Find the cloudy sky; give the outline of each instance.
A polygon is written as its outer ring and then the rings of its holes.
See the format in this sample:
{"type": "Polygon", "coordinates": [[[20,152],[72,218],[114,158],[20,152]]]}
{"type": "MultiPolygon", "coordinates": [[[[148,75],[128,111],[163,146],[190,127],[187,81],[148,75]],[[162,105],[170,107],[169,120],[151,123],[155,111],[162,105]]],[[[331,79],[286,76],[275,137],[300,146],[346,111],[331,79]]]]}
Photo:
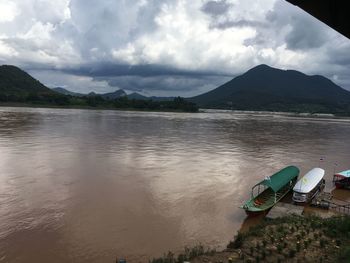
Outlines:
{"type": "Polygon", "coordinates": [[[106,92],[121,88],[131,92],[162,96],[173,95],[190,96],[202,93],[214,88],[253,67],[262,63],[279,68],[300,70],[308,74],[320,74],[330,78],[339,85],[350,90],[350,40],[346,38],[298,8],[282,0],[126,0],[0,0],[0,64],[12,64],[23,68],[49,87],[61,86],[76,92],[106,92]]]}

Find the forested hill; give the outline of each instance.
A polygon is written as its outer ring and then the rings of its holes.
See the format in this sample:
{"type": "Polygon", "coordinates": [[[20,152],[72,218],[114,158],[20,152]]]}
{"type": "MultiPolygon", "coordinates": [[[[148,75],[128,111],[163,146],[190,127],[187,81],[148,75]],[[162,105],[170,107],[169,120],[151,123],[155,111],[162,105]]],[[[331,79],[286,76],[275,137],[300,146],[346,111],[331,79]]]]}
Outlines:
{"type": "Polygon", "coordinates": [[[318,75],[310,76],[294,70],[283,70],[270,67],[266,65],[260,65],[239,76],[213,90],[204,94],[188,99],[196,103],[201,107],[208,108],[216,108],[246,110],[290,111],[303,112],[314,112],[329,113],[350,114],[350,92],[341,88],[330,80],[322,76],[318,75]]]}
{"type": "Polygon", "coordinates": [[[0,68],[0,95],[5,95],[17,97],[26,96],[30,94],[56,94],[54,92],[29,75],[29,74],[17,67],[9,65],[2,65],[0,68]]]}

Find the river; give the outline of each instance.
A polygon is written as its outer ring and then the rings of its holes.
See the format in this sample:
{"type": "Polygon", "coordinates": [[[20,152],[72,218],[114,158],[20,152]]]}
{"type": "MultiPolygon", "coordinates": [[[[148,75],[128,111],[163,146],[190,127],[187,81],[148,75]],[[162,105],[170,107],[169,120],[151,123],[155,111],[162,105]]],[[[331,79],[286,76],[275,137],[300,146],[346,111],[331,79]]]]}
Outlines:
{"type": "Polygon", "coordinates": [[[297,165],[303,173],[316,166],[325,167],[327,174],[327,188],[331,187],[330,180],[334,170],[350,169],[350,121],[345,119],[298,118],[276,114],[264,114],[219,112],[197,113],[165,113],[64,109],[10,108],[1,107],[0,112],[0,262],[51,262],[115,262],[116,256],[128,258],[128,262],[147,262],[152,256],[159,256],[170,250],[178,251],[187,245],[201,244],[222,249],[241,227],[246,217],[244,212],[239,207],[249,196],[251,186],[265,177],[288,165],[297,165]]]}

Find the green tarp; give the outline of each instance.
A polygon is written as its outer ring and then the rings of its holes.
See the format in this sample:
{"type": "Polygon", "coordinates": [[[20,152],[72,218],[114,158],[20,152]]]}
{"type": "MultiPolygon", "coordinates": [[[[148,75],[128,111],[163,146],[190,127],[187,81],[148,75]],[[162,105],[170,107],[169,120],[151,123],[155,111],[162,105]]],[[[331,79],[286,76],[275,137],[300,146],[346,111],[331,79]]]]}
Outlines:
{"type": "Polygon", "coordinates": [[[294,166],[288,166],[280,171],[266,178],[262,181],[256,185],[264,185],[271,188],[275,193],[279,190],[293,179],[297,177],[298,177],[299,173],[300,172],[298,168],[294,166]]]}

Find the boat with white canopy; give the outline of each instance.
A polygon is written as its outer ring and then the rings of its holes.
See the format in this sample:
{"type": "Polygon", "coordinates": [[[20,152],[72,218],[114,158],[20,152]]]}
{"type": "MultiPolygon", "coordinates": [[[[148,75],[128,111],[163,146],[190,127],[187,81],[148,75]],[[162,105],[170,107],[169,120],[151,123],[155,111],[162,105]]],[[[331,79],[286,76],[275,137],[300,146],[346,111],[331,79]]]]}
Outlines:
{"type": "Polygon", "coordinates": [[[320,168],[314,168],[311,170],[302,177],[295,185],[293,189],[293,201],[297,203],[305,203],[310,202],[315,195],[321,190],[324,188],[325,184],[325,180],[323,179],[325,174],[324,170],[320,168]]]}

